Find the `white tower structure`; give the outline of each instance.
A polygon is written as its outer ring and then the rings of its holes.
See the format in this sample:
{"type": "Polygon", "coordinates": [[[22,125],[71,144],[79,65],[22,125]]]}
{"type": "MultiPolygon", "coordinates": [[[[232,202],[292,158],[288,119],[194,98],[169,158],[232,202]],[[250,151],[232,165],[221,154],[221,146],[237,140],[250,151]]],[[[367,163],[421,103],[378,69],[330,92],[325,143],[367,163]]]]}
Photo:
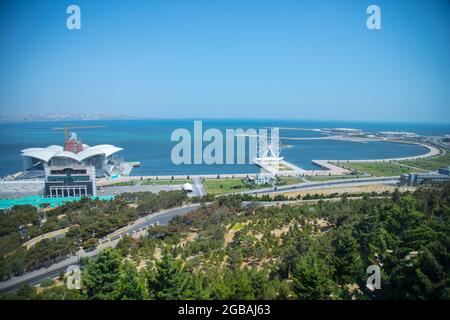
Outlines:
{"type": "Polygon", "coordinates": [[[259,147],[258,157],[253,159],[253,163],[261,167],[264,173],[275,174],[278,172],[280,164],[283,159],[280,155],[279,130],[278,128],[272,128],[270,138],[270,144],[268,143],[267,132],[265,131],[260,132],[258,136],[258,149],[259,147]]]}

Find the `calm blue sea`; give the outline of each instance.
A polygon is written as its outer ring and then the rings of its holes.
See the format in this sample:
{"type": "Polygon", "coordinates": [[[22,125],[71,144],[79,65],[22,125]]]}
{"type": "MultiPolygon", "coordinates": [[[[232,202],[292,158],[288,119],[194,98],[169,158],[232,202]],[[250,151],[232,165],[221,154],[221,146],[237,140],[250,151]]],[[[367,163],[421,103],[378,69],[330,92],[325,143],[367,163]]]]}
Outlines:
{"type": "MultiPolygon", "coordinates": [[[[235,173],[258,172],[257,168],[253,165],[174,165],[171,161],[170,155],[175,142],[171,142],[170,138],[172,131],[178,128],[185,128],[193,132],[193,120],[105,120],[101,121],[70,121],[70,125],[107,125],[103,128],[74,130],[87,145],[106,144],[112,144],[125,149],[119,153],[119,157],[127,161],[141,161],[141,167],[133,169],[133,175],[207,174],[212,173],[235,173]]],[[[286,147],[282,149],[282,154],[286,160],[306,169],[312,169],[316,168],[310,161],[314,159],[370,159],[400,157],[418,155],[428,151],[420,146],[381,142],[362,143],[327,140],[281,140],[286,147]]],[[[62,127],[65,122],[36,122],[34,123],[16,123],[0,124],[0,177],[22,170],[22,160],[20,154],[20,150],[31,147],[43,147],[53,144],[63,145],[63,132],[52,131],[52,127],[62,127]]],[[[217,128],[225,132],[226,128],[233,129],[240,128],[245,129],[252,128],[256,129],[275,126],[282,127],[320,128],[343,127],[357,128],[372,132],[384,130],[395,130],[412,131],[421,135],[439,135],[450,134],[450,125],[446,124],[379,123],[347,122],[268,120],[203,120],[204,130],[208,128],[217,128]]],[[[289,130],[280,129],[280,137],[314,137],[322,135],[320,132],[289,130]]]]}

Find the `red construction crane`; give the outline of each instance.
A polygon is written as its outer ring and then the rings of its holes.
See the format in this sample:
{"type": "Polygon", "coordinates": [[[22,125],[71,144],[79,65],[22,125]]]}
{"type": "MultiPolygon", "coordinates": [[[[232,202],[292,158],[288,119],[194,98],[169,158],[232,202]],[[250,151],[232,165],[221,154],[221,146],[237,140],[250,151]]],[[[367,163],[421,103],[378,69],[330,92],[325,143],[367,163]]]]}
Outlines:
{"type": "Polygon", "coordinates": [[[64,127],[52,127],[52,130],[59,131],[64,131],[64,141],[66,141],[68,136],[68,132],[70,129],[74,129],[93,128],[99,128],[108,127],[105,125],[95,125],[77,126],[73,126],[65,124],[64,127]]]}

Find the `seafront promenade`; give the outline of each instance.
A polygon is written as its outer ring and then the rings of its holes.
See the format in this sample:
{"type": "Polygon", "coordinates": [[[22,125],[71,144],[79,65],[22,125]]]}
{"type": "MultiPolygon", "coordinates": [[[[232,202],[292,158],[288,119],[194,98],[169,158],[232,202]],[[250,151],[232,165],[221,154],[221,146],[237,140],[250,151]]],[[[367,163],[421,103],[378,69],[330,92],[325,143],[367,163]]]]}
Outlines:
{"type": "MultiPolygon", "coordinates": [[[[342,160],[312,160],[312,163],[322,168],[317,170],[278,170],[276,174],[279,176],[305,176],[328,175],[335,176],[350,174],[349,170],[337,166],[336,163],[365,162],[369,163],[376,162],[402,161],[423,159],[438,156],[445,151],[431,145],[422,143],[394,141],[396,142],[416,144],[424,147],[430,150],[426,153],[421,155],[405,157],[378,159],[342,160]]],[[[206,174],[184,175],[156,175],[134,176],[128,176],[122,177],[112,180],[104,178],[97,181],[97,185],[101,186],[121,182],[126,182],[144,180],[164,180],[199,179],[203,178],[208,179],[215,179],[219,178],[223,179],[242,178],[255,175],[255,173],[219,174],[206,174]]],[[[283,160],[282,162],[286,167],[297,168],[295,165],[283,160]]]]}
{"type": "MultiPolygon", "coordinates": [[[[425,147],[429,150],[426,154],[415,156],[393,158],[377,159],[350,160],[312,160],[312,163],[326,170],[308,170],[308,175],[345,175],[350,173],[350,171],[341,167],[335,164],[346,163],[377,163],[397,161],[403,161],[423,159],[437,156],[441,154],[441,153],[445,154],[445,150],[441,150],[434,146],[422,143],[410,143],[415,144],[425,147]]],[[[408,143],[406,142],[400,142],[403,143],[408,143]]]]}
{"type": "MultiPolygon", "coordinates": [[[[274,173],[278,176],[322,176],[326,175],[333,176],[348,175],[350,171],[339,166],[338,164],[358,162],[372,163],[397,161],[416,160],[438,156],[446,151],[438,148],[432,145],[418,142],[408,142],[388,139],[383,141],[402,143],[415,144],[427,148],[428,152],[421,155],[397,158],[348,160],[344,159],[326,160],[312,160],[312,163],[319,167],[317,170],[304,170],[284,160],[280,163],[279,167],[269,172],[261,167],[261,173],[274,173]]],[[[142,180],[180,180],[205,179],[224,179],[243,178],[251,176],[255,176],[256,173],[243,173],[225,174],[221,173],[207,174],[179,175],[145,175],[133,176],[125,175],[115,179],[103,178],[97,180],[97,186],[105,186],[119,183],[123,183],[142,180]]],[[[8,181],[1,181],[1,194],[3,198],[7,198],[19,192],[24,195],[28,195],[35,194],[37,188],[42,188],[42,180],[29,181],[14,181],[14,178],[8,181]],[[24,192],[24,188],[29,188],[28,192],[24,192]]],[[[127,171],[130,172],[135,163],[128,163],[127,171]]]]}

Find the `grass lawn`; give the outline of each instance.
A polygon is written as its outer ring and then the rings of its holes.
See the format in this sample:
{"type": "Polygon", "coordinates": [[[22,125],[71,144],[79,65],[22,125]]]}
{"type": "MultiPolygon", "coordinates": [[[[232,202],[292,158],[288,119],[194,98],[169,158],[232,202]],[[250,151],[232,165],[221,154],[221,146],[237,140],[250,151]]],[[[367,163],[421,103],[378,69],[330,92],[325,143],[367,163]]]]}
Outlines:
{"type": "Polygon", "coordinates": [[[366,162],[368,163],[362,162],[340,162],[340,166],[344,168],[356,170],[360,172],[364,172],[376,176],[394,176],[418,171],[411,168],[401,166],[395,163],[385,162],[366,162]]]}
{"type": "Polygon", "coordinates": [[[192,183],[192,181],[190,180],[185,179],[163,180],[159,180],[153,179],[155,180],[144,180],[143,179],[142,184],[147,185],[154,185],[152,184],[159,185],[178,185],[188,183],[192,183]]]}
{"type": "Polygon", "coordinates": [[[427,171],[434,171],[440,168],[445,167],[450,165],[450,154],[448,151],[445,155],[437,157],[425,159],[412,160],[408,161],[403,161],[399,162],[399,163],[408,165],[423,169],[427,171]]]}
{"type": "Polygon", "coordinates": [[[208,194],[218,194],[243,191],[249,190],[241,180],[242,179],[205,179],[204,185],[205,189],[208,194]]]}
{"type": "MultiPolygon", "coordinates": [[[[424,159],[389,162],[378,162],[374,163],[356,162],[352,163],[340,162],[339,166],[349,169],[353,169],[377,176],[389,176],[398,175],[406,173],[431,171],[435,171],[442,167],[446,167],[450,165],[450,154],[448,151],[446,154],[436,157],[424,159]],[[406,166],[412,166],[410,168],[406,166]]],[[[319,181],[317,180],[313,180],[313,176],[310,181],[319,181]]]]}
{"type": "MultiPolygon", "coordinates": [[[[237,192],[250,190],[250,188],[245,185],[240,178],[232,178],[230,179],[206,179],[204,183],[205,190],[209,194],[220,194],[237,192]]],[[[288,185],[295,184],[303,182],[297,178],[293,177],[281,177],[286,183],[282,185],[288,185]]],[[[267,186],[256,186],[255,189],[262,188],[267,188],[267,186]]]]}
{"type": "Polygon", "coordinates": [[[110,186],[132,186],[136,184],[136,181],[127,181],[125,182],[119,182],[111,184],[110,186]]]}

